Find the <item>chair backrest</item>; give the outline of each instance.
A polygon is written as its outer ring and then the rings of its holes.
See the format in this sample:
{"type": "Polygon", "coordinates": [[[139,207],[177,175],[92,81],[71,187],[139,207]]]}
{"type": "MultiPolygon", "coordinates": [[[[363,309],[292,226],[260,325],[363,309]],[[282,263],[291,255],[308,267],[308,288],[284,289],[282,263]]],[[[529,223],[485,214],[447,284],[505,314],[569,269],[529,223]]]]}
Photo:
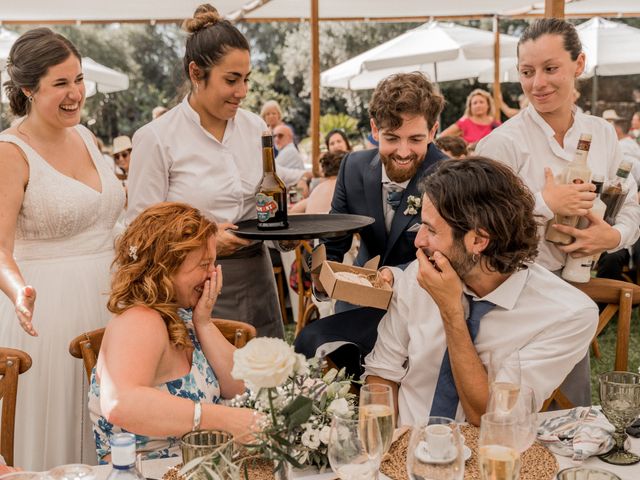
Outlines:
{"type": "Polygon", "coordinates": [[[237,348],[242,348],[247,342],[256,337],[257,333],[255,327],[247,323],[233,320],[214,318],[213,321],[214,323],[229,342],[233,344],[237,348]]]}
{"type": "MultiPolygon", "coordinates": [[[[74,357],[83,360],[88,381],[90,379],[91,373],[96,364],[104,332],[104,328],[96,330],[79,335],[70,342],[69,349],[70,354],[74,357]]],[[[233,344],[238,348],[243,347],[246,343],[257,335],[256,329],[251,325],[246,323],[233,320],[221,319],[213,319],[214,324],[218,327],[228,341],[233,344]]]]}
{"type": "Polygon", "coordinates": [[[0,400],[2,400],[2,410],[0,418],[0,453],[4,458],[8,465],[13,465],[13,455],[15,422],[15,414],[19,375],[29,370],[32,364],[32,359],[27,353],[20,350],[2,347],[0,347],[0,400]]]}
{"type": "Polygon", "coordinates": [[[623,371],[628,370],[628,360],[631,314],[634,307],[640,304],[640,286],[627,282],[601,278],[593,278],[587,283],[573,285],[589,296],[594,302],[607,305],[599,316],[599,321],[594,340],[599,335],[616,313],[618,313],[617,336],[614,370],[623,371]]]}
{"type": "Polygon", "coordinates": [[[72,356],[83,360],[87,378],[90,382],[91,373],[96,364],[98,355],[100,350],[101,344],[105,329],[101,328],[93,331],[84,333],[76,337],[70,342],[69,351],[72,356]]]}
{"type": "MultiPolygon", "coordinates": [[[[598,349],[597,342],[598,336],[617,312],[618,314],[616,349],[614,371],[626,371],[628,367],[628,362],[631,314],[634,307],[640,304],[640,286],[627,282],[601,278],[593,278],[587,283],[571,283],[577,288],[590,297],[594,302],[606,305],[599,315],[598,326],[592,342],[594,349],[598,349]]],[[[558,408],[574,408],[573,404],[558,387],[550,398],[545,401],[542,410],[547,410],[554,400],[558,408]]]]}

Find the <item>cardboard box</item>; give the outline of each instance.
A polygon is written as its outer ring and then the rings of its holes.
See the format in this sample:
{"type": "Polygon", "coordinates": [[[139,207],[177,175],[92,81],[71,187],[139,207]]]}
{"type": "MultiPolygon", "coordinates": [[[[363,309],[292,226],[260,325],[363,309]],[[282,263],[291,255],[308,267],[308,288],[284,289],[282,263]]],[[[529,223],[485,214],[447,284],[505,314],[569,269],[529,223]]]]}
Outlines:
{"type": "Polygon", "coordinates": [[[382,282],[380,287],[368,286],[345,280],[336,276],[336,272],[349,272],[361,275],[377,277],[377,269],[380,257],[376,256],[367,262],[363,267],[359,267],[326,260],[326,250],[324,245],[321,245],[313,251],[311,273],[319,273],[320,282],[327,293],[331,298],[344,301],[361,306],[368,306],[387,310],[394,290],[387,284],[382,282]]]}

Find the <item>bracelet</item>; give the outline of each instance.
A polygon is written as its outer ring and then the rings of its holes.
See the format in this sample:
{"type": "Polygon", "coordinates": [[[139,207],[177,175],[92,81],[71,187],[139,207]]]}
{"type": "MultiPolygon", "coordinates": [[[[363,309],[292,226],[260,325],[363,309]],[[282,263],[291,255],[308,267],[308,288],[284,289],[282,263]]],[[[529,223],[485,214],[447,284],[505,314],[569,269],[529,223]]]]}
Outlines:
{"type": "Polygon", "coordinates": [[[193,422],[192,431],[194,431],[199,430],[201,425],[202,407],[200,401],[194,401],[194,409],[193,422]]]}

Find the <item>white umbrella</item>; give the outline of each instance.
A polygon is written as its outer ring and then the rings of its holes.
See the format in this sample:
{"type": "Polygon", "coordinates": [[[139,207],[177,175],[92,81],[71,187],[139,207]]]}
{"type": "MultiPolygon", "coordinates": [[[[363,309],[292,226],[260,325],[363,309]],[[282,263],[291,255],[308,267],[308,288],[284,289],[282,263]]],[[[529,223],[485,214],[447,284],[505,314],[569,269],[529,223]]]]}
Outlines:
{"type": "MultiPolygon", "coordinates": [[[[417,70],[426,72],[435,82],[472,78],[492,66],[494,33],[449,23],[437,22],[429,22],[421,26],[357,56],[322,73],[320,82],[323,86],[356,89],[374,88],[378,81],[393,73],[417,70]]],[[[506,57],[514,56],[518,38],[500,34],[501,56],[506,57]]]]}

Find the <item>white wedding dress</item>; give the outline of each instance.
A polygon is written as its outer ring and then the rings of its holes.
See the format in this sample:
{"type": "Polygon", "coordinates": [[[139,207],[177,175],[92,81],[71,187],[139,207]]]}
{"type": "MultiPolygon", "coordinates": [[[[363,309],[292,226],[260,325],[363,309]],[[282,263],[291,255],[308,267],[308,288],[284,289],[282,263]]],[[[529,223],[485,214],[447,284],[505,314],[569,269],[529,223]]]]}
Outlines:
{"type": "Polygon", "coordinates": [[[106,307],[110,282],[110,265],[113,259],[113,245],[116,222],[124,206],[125,196],[122,186],[113,173],[113,166],[107,163],[99,151],[90,133],[85,127],[77,126],[76,131],[81,135],[101,179],[101,193],[86,185],[57,171],[26,143],[14,135],[1,134],[0,141],[13,143],[21,149],[29,164],[29,180],[17,222],[14,255],[26,283],[32,285],[37,291],[33,323],[39,337],[30,337],[20,326],[12,303],[0,291],[0,346],[16,348],[26,351],[33,359],[31,370],[19,376],[18,397],[16,412],[14,464],[28,470],[40,471],[61,464],[91,460],[95,463],[95,450],[85,451],[94,442],[80,432],[90,432],[87,412],[86,379],[81,360],[71,357],[68,351],[69,341],[81,333],[106,326],[110,315],[106,307]]]}

